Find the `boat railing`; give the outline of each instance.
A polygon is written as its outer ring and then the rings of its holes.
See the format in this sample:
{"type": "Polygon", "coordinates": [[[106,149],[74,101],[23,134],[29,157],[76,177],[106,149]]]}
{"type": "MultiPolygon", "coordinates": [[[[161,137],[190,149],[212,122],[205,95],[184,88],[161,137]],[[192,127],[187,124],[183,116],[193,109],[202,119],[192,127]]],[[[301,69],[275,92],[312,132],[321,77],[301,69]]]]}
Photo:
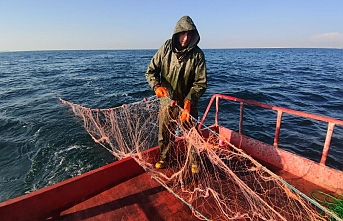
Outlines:
{"type": "Polygon", "coordinates": [[[240,103],[240,111],[239,126],[238,133],[242,135],[244,105],[246,104],[260,107],[266,109],[274,110],[277,112],[276,121],[276,126],[274,138],[274,147],[278,148],[282,116],[284,112],[288,114],[325,122],[328,124],[326,135],[321,157],[320,164],[325,165],[328,154],[333,133],[335,125],[339,125],[343,126],[343,121],[338,119],[318,115],[304,112],[276,106],[269,105],[262,103],[243,99],[232,96],[220,94],[214,94],[211,98],[209,103],[199,125],[199,130],[201,129],[203,124],[214,101],[215,100],[216,109],[215,113],[214,126],[218,126],[219,100],[222,99],[228,100],[240,103]]]}

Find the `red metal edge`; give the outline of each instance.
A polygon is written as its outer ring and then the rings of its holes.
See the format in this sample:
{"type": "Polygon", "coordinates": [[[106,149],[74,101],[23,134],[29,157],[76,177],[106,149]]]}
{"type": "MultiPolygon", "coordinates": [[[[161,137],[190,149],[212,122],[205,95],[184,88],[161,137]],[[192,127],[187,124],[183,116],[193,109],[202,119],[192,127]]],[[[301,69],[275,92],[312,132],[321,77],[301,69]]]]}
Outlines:
{"type": "MultiPolygon", "coordinates": [[[[53,216],[57,215],[62,211],[87,199],[98,194],[107,189],[124,182],[140,174],[144,173],[144,169],[136,163],[135,159],[129,157],[104,166],[81,175],[38,190],[16,198],[0,203],[0,208],[1,220],[43,220],[53,216]]],[[[147,152],[157,152],[158,147],[154,147],[147,152]]]]}
{"type": "Polygon", "coordinates": [[[336,124],[342,126],[343,126],[343,120],[333,118],[309,113],[276,106],[273,106],[258,102],[239,98],[227,95],[219,94],[214,94],[211,98],[202,119],[198,126],[198,130],[200,131],[214,100],[216,101],[215,121],[213,126],[218,126],[219,101],[219,99],[223,99],[228,100],[235,102],[240,102],[240,112],[239,129],[239,133],[242,134],[243,112],[244,104],[254,105],[262,108],[277,111],[276,127],[274,139],[274,146],[278,147],[280,133],[282,114],[285,113],[300,117],[316,120],[328,123],[328,127],[326,135],[325,142],[323,147],[322,154],[320,162],[321,165],[325,166],[326,160],[329,152],[331,139],[333,134],[334,128],[336,124]]]}
{"type": "Polygon", "coordinates": [[[243,135],[221,126],[216,126],[214,130],[218,131],[218,132],[222,138],[231,143],[256,160],[260,162],[261,161],[268,164],[290,173],[300,178],[308,181],[320,187],[337,194],[343,194],[343,172],[329,167],[305,158],[273,146],[243,135]]]}

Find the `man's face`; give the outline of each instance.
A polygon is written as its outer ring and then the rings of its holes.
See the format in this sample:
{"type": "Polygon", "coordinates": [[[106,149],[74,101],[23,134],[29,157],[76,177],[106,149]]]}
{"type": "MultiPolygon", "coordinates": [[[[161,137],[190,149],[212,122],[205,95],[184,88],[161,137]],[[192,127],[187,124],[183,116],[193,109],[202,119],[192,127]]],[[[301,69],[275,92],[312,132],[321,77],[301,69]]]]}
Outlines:
{"type": "Polygon", "coordinates": [[[180,42],[181,47],[186,47],[189,43],[191,40],[192,36],[192,32],[190,31],[185,31],[187,32],[182,32],[178,34],[179,44],[180,42]]]}

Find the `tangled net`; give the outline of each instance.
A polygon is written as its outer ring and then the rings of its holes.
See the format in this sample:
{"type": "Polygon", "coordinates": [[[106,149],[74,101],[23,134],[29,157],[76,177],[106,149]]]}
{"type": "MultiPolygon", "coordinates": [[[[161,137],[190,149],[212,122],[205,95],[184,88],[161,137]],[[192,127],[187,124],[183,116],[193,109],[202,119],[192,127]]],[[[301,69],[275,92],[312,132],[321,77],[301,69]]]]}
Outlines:
{"type": "MultiPolygon", "coordinates": [[[[253,159],[231,144],[221,139],[219,135],[213,132],[208,136],[204,137],[195,126],[186,128],[176,119],[172,119],[177,126],[177,130],[173,127],[170,131],[176,138],[174,142],[167,169],[160,170],[154,169],[154,164],[158,158],[158,154],[149,150],[157,145],[158,123],[158,114],[167,113],[166,107],[161,108],[159,99],[153,97],[138,102],[107,109],[87,108],[61,99],[62,103],[70,105],[76,115],[82,117],[84,121],[84,126],[95,142],[106,148],[116,157],[120,159],[130,156],[136,160],[152,177],[190,207],[195,215],[200,219],[213,220],[327,220],[332,218],[332,214],[320,208],[302,194],[292,188],[279,177],[268,170],[253,159]],[[195,157],[201,171],[198,175],[190,172],[190,157],[195,157]]],[[[196,123],[195,119],[191,120],[196,123]]]]}
{"type": "MultiPolygon", "coordinates": [[[[321,205],[325,206],[336,214],[341,218],[343,218],[343,194],[342,194],[335,196],[331,194],[322,191],[316,190],[311,193],[311,197],[321,204],[321,205]]],[[[335,219],[330,219],[333,220],[335,219]]]]}

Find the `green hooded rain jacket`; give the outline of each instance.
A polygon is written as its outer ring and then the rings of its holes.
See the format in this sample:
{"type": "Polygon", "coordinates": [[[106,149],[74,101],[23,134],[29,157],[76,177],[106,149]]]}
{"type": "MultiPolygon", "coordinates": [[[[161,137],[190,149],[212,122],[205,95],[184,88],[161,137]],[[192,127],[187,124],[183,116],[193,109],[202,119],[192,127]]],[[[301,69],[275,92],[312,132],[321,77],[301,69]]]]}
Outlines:
{"type": "Polygon", "coordinates": [[[147,69],[145,76],[151,88],[155,89],[155,87],[160,85],[167,88],[170,99],[177,101],[182,106],[185,100],[191,100],[192,106],[196,107],[199,99],[205,91],[207,86],[207,73],[204,53],[197,45],[200,40],[200,36],[192,19],[188,16],[183,16],[177,23],[172,38],[167,40],[156,53],[151,60],[147,69]],[[177,49],[180,48],[178,41],[177,34],[186,31],[192,31],[192,38],[188,46],[183,49],[177,49]]]}

